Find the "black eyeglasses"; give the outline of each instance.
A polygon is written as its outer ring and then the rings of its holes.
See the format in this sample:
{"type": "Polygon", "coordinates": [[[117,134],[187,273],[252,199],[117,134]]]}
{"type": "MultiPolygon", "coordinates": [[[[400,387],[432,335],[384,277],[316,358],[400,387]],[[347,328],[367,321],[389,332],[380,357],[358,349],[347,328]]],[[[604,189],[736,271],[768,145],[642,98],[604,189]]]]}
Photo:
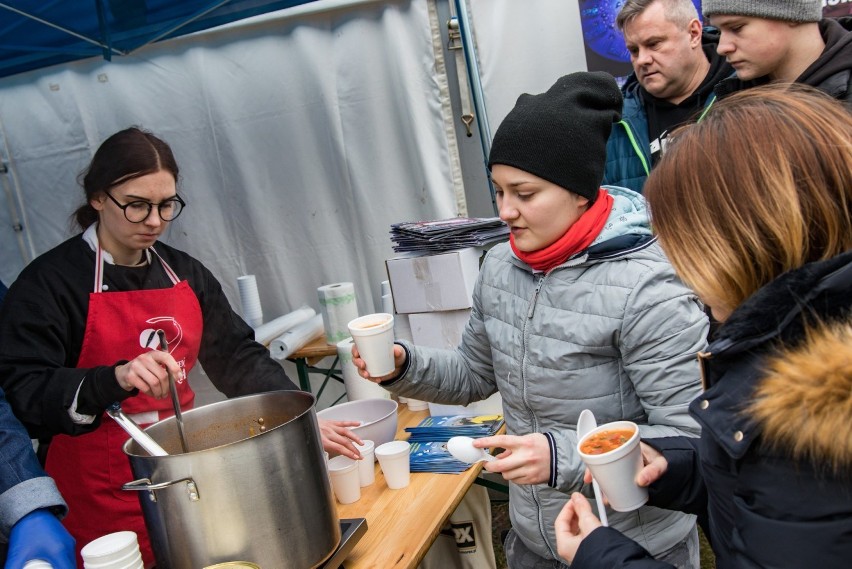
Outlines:
{"type": "Polygon", "coordinates": [[[157,204],[147,201],[140,200],[122,204],[105,191],[106,196],[118,207],[122,210],[126,219],[132,223],[140,223],[147,219],[156,204],[158,214],[163,221],[172,221],[181,213],[186,204],[180,196],[176,196],[157,204]]]}

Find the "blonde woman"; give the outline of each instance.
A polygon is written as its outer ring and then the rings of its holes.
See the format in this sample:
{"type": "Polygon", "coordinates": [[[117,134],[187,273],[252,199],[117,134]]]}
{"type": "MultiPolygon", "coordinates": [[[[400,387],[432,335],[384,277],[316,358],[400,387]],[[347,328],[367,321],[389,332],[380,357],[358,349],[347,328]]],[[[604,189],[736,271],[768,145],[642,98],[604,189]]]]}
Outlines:
{"type": "MultiPolygon", "coordinates": [[[[701,439],[647,439],[642,446],[646,465],[637,478],[639,485],[649,485],[652,505],[698,514],[715,552],[718,568],[846,568],[852,558],[852,249],[852,118],[839,103],[810,88],[778,85],[745,91],[717,104],[699,124],[682,129],[645,187],[658,239],[679,275],[709,306],[722,325],[706,353],[702,354],[704,393],[690,404],[690,413],[702,426],[701,439]]],[[[591,567],[665,567],[615,530],[600,527],[585,498],[575,493],[555,523],[560,555],[575,569],[591,567]]]]}

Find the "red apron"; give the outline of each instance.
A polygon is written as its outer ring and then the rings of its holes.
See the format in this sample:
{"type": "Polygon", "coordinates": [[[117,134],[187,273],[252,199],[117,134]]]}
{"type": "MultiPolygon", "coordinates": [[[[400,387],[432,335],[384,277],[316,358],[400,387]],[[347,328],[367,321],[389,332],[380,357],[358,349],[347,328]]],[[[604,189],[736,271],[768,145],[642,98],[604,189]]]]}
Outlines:
{"type": "MultiPolygon", "coordinates": [[[[154,251],[151,260],[158,259],[174,284],[172,288],[102,293],[103,252],[98,247],[94,291],[89,297],[89,306],[84,338],[77,368],[114,365],[118,360],[131,360],[143,352],[157,348],[158,341],[152,331],[163,330],[172,356],[183,367],[184,375],[175,379],[182,409],[191,408],[194,395],[185,377],[197,359],[203,327],[201,309],[195,294],[154,251]]],[[[76,540],[78,566],[82,567],[80,549],[94,539],[112,532],[130,530],[137,533],[145,566],[153,566],[154,558],[139,501],[141,493],[121,490],[122,485],[133,480],[129,460],[121,448],[129,436],[105,413],[96,431],[79,436],[56,435],[49,446],[46,467],[69,506],[69,512],[63,523],[76,540]]],[[[141,393],[122,402],[122,409],[144,426],[174,414],[171,399],[156,399],[141,393]]]]}

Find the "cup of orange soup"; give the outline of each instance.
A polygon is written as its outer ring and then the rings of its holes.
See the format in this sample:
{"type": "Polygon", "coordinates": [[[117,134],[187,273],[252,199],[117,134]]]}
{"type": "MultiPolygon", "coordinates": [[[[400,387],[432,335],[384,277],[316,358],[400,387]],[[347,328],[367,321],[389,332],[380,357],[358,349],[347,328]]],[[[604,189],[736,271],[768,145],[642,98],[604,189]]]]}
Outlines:
{"type": "Polygon", "coordinates": [[[632,511],[644,505],[648,499],[647,489],[638,486],[635,482],[635,477],[643,466],[639,443],[640,439],[638,427],[635,423],[628,421],[617,421],[602,425],[588,432],[578,443],[578,451],[581,458],[589,468],[613,510],[624,512],[632,511]]]}

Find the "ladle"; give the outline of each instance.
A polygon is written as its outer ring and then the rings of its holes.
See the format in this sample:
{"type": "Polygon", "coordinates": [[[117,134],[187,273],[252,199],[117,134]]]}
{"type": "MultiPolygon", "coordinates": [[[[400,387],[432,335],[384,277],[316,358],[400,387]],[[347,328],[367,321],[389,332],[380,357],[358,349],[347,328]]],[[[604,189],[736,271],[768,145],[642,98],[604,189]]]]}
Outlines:
{"type": "MultiPolygon", "coordinates": [[[[181,445],[184,453],[189,453],[189,446],[185,434],[184,427],[178,394],[175,380],[173,374],[167,369],[169,384],[169,389],[172,402],[181,445]]],[[[161,350],[168,353],[168,345],[166,340],[164,331],[158,330],[157,332],[159,337],[161,350]]]]}
{"type": "MultiPolygon", "coordinates": [[[[584,409],[579,416],[577,424],[577,429],[578,442],[589,432],[597,427],[596,420],[593,413],[588,409],[584,409]]],[[[600,519],[603,526],[609,526],[602,493],[597,481],[592,477],[593,489],[600,519]]]]}
{"type": "Polygon", "coordinates": [[[129,417],[123,411],[119,403],[115,402],[106,409],[106,413],[111,417],[126,431],[129,436],[152,456],[167,456],[168,454],[158,443],[143,430],[129,417]]]}
{"type": "Polygon", "coordinates": [[[447,443],[447,449],[453,457],[461,461],[469,464],[473,464],[480,461],[492,461],[497,459],[484,449],[474,447],[473,444],[474,439],[466,436],[456,436],[449,439],[447,443]]]}

